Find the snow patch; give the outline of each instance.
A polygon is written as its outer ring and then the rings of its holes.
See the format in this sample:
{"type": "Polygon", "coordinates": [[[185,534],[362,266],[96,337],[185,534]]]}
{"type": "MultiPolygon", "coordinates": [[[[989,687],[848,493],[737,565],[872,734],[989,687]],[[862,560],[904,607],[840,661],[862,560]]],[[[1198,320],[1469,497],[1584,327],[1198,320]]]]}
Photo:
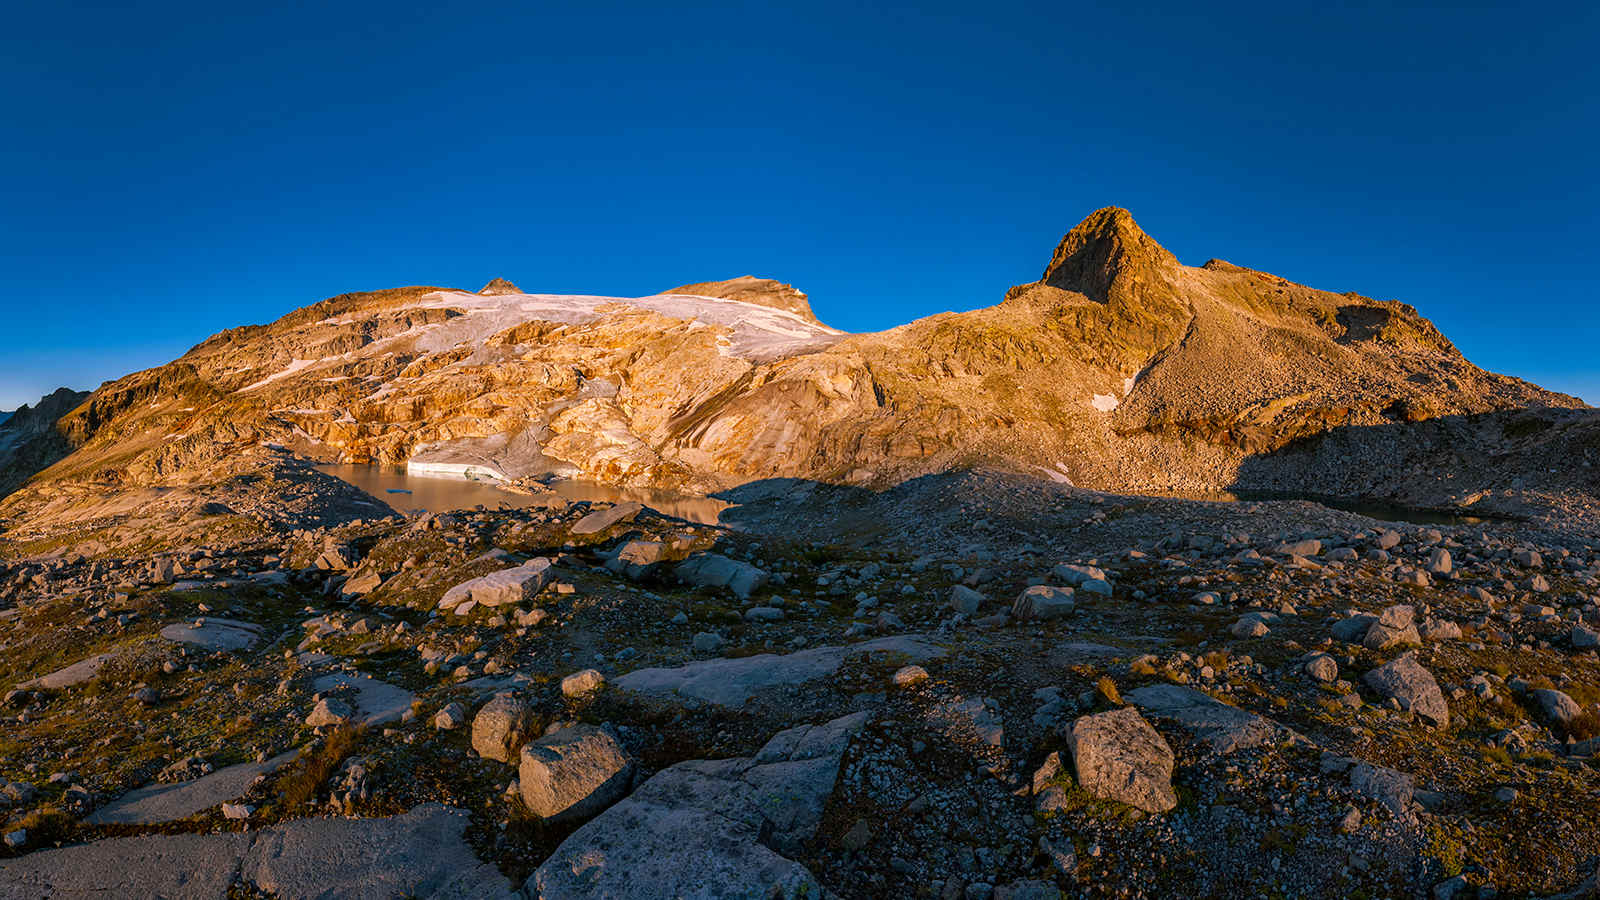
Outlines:
{"type": "Polygon", "coordinates": [[[1065,465],[1058,461],[1053,468],[1042,466],[1037,467],[1053,482],[1070,486],[1073,485],[1070,475],[1065,465]]]}
{"type": "Polygon", "coordinates": [[[455,308],[466,314],[431,327],[416,343],[419,350],[437,352],[484,340],[515,325],[534,320],[583,325],[604,316],[606,307],[631,306],[686,321],[729,328],[729,353],[760,362],[822,350],[847,336],[845,332],[810,322],[789,311],[728,299],[679,294],[664,294],[637,298],[585,295],[521,294],[481,295],[455,291],[438,291],[421,297],[416,305],[422,308],[455,308]]]}
{"type": "Polygon", "coordinates": [[[287,367],[281,371],[269,376],[243,388],[239,389],[238,393],[247,392],[288,377],[313,366],[339,357],[311,360],[292,359],[287,367]]]}
{"type": "Polygon", "coordinates": [[[428,462],[408,461],[406,469],[407,475],[426,477],[455,478],[478,480],[506,481],[510,480],[505,474],[490,466],[474,463],[428,462]]]}

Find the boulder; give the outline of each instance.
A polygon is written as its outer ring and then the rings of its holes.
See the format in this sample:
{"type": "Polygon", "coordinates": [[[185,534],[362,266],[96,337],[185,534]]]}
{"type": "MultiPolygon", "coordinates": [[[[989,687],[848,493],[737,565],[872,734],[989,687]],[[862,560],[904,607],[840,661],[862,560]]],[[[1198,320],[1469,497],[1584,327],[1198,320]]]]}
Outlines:
{"type": "Polygon", "coordinates": [[[1331,683],[1338,679],[1338,666],[1333,657],[1325,653],[1317,653],[1305,662],[1304,669],[1307,675],[1322,683],[1331,683]]]}
{"type": "Polygon", "coordinates": [[[1382,611],[1363,636],[1361,642],[1369,649],[1383,651],[1401,647],[1415,647],[1421,645],[1421,638],[1414,623],[1415,611],[1411,605],[1393,605],[1382,611]]]}
{"type": "Polygon", "coordinates": [[[520,754],[519,783],[523,802],[534,815],[548,822],[572,821],[593,816],[626,794],[634,767],[633,762],[609,730],[582,724],[565,728],[523,746],[520,754]]]}
{"type": "Polygon", "coordinates": [[[1095,796],[1124,803],[1149,812],[1163,812],[1177,806],[1177,798],[1171,784],[1174,756],[1170,746],[1136,710],[1130,707],[1082,717],[1066,728],[1065,738],[1073,759],[1078,782],[1087,791],[1095,796]]]}
{"type": "Polygon", "coordinates": [[[456,730],[466,724],[466,709],[459,701],[452,701],[438,711],[433,718],[432,723],[436,729],[444,731],[456,730]]]}
{"type": "Polygon", "coordinates": [[[1152,716],[1175,721],[1218,754],[1226,754],[1271,743],[1274,739],[1278,729],[1275,723],[1261,716],[1221,702],[1195,689],[1171,684],[1158,684],[1132,690],[1125,695],[1126,700],[1152,716]]]}
{"type": "Polygon", "coordinates": [[[1229,633],[1235,637],[1248,639],[1262,637],[1269,633],[1269,629],[1263,616],[1259,613],[1246,613],[1230,626],[1229,633]]]}
{"type": "Polygon", "coordinates": [[[261,627],[255,624],[219,618],[200,618],[188,624],[174,624],[164,627],[160,632],[161,638],[176,643],[181,643],[216,651],[236,651],[250,648],[261,636],[261,627]]]}
{"type": "Polygon", "coordinates": [[[473,748],[481,757],[507,763],[518,761],[519,750],[536,728],[536,720],[533,709],[524,701],[510,694],[502,694],[494,697],[480,709],[473,719],[471,738],[473,748]]]}
{"type": "Polygon", "coordinates": [[[1378,621],[1377,617],[1369,615],[1354,615],[1335,622],[1331,630],[1332,636],[1337,640],[1354,643],[1362,642],[1370,629],[1378,621]]]}
{"type": "Polygon", "coordinates": [[[579,698],[599,690],[605,683],[604,676],[597,669],[587,669],[568,675],[561,680],[561,688],[563,695],[569,698],[579,698]]]}
{"type": "Polygon", "coordinates": [[[690,556],[674,569],[674,574],[681,580],[696,587],[727,588],[740,598],[747,598],[766,584],[771,576],[765,571],[752,565],[713,553],[701,553],[690,556]]]}
{"type": "Polygon", "coordinates": [[[458,584],[448,590],[438,603],[443,610],[461,609],[468,603],[490,607],[522,603],[533,599],[553,578],[552,563],[548,558],[534,558],[520,566],[496,572],[458,584]]]}
{"type": "Polygon", "coordinates": [[[1075,607],[1074,590],[1069,587],[1057,587],[1039,585],[1029,587],[1022,591],[1013,605],[1012,614],[1018,621],[1047,620],[1063,617],[1071,613],[1075,607]]]}
{"type": "Polygon", "coordinates": [[[1404,708],[1442,728],[1449,725],[1448,705],[1434,677],[1418,663],[1412,654],[1407,654],[1371,671],[1363,677],[1365,683],[1384,697],[1397,699],[1404,708]]]}
{"type": "Polygon", "coordinates": [[[340,725],[349,722],[354,713],[350,705],[337,698],[324,698],[318,702],[306,719],[305,724],[311,727],[322,727],[340,725]]]}
{"type": "Polygon", "coordinates": [[[601,532],[612,526],[625,521],[630,521],[645,507],[639,502],[623,502],[606,509],[589,512],[578,520],[571,528],[571,533],[575,535],[587,535],[601,532]]]}
{"type": "Polygon", "coordinates": [[[771,688],[799,685],[833,674],[849,659],[868,654],[900,654],[909,662],[918,662],[945,655],[945,651],[921,635],[899,635],[879,638],[853,645],[818,647],[787,654],[759,654],[754,656],[701,660],[670,668],[642,668],[622,675],[616,681],[617,687],[645,694],[674,695],[734,708],[741,707],[759,692],[771,688]]]}
{"type": "Polygon", "coordinates": [[[1411,777],[1397,770],[1363,763],[1359,763],[1350,770],[1349,783],[1356,793],[1381,803],[1397,817],[1408,817],[1414,788],[1411,777]]]}
{"type": "Polygon", "coordinates": [[[645,573],[648,568],[664,560],[667,548],[665,544],[656,541],[632,540],[619,547],[614,554],[604,563],[607,569],[616,573],[636,578],[645,573]]]}
{"type": "Polygon", "coordinates": [[[964,585],[957,584],[952,586],[949,596],[949,606],[957,612],[970,617],[976,615],[987,599],[983,594],[964,585]]]}
{"type": "Polygon", "coordinates": [[[803,726],[778,733],[754,757],[683,762],[667,768],[568,837],[523,886],[527,895],[555,900],[604,896],[616,900],[651,900],[658,897],[821,897],[829,894],[804,866],[779,854],[794,851],[813,838],[837,779],[841,758],[850,739],[865,723],[869,713],[861,712],[817,726],[803,726]]]}
{"type": "Polygon", "coordinates": [[[1529,696],[1547,719],[1564,726],[1570,723],[1582,714],[1582,707],[1563,691],[1550,689],[1536,689],[1530,692],[1529,696]]]}

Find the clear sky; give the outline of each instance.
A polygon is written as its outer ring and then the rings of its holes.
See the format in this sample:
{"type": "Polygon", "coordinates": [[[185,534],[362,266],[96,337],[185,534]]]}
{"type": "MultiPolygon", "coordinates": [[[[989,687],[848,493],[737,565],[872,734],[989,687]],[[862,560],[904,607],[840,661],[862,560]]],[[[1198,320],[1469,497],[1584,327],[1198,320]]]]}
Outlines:
{"type": "Polygon", "coordinates": [[[1187,264],[1218,256],[1318,287],[1405,300],[1436,321],[1474,362],[1600,402],[1600,250],[1600,9],[1594,3],[1416,7],[1329,4],[925,3],[918,9],[814,1],[801,4],[521,3],[23,4],[11,9],[0,45],[5,111],[0,120],[0,410],[64,385],[82,388],[173,358],[218,329],[262,321],[332,294],[414,283],[474,288],[499,275],[533,291],[644,295],[682,283],[753,273],[789,281],[808,292],[822,319],[846,330],[882,329],[931,312],[992,305],[1010,285],[1038,278],[1059,236],[1094,208],[1119,204],[1187,264]]]}

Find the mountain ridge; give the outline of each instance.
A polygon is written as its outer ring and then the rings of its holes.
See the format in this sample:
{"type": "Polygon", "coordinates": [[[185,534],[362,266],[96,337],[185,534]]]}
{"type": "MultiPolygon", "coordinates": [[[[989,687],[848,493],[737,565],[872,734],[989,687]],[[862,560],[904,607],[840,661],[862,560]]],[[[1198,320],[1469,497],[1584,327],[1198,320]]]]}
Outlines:
{"type": "MultiPolygon", "coordinates": [[[[290,312],[271,323],[221,331],[171,363],[109,382],[60,419],[59,429],[73,451],[36,474],[29,489],[0,502],[0,513],[39,504],[72,482],[127,487],[183,483],[245,448],[269,443],[316,460],[401,465],[412,459],[490,465],[512,478],[551,474],[629,485],[705,492],[772,477],[873,486],[974,465],[993,466],[1112,491],[1215,491],[1275,475],[1254,462],[1335,432],[1538,409],[1581,410],[1579,400],[1473,366],[1429,321],[1405,304],[1319,290],[1227,262],[1185,267],[1119,207],[1086,217],[1060,240],[1037,281],[1011,287],[994,307],[925,317],[882,332],[846,334],[820,324],[802,291],[755,276],[686,285],[644,298],[527,294],[500,278],[476,292],[422,286],[340,295],[290,312]]],[[[1405,486],[1373,480],[1365,489],[1382,494],[1405,486]]]]}

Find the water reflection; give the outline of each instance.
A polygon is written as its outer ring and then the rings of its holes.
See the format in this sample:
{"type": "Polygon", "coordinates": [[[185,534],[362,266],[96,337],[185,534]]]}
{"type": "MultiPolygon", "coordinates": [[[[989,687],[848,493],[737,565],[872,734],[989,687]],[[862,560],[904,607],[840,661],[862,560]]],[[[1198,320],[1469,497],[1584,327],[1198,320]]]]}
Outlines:
{"type": "MultiPolygon", "coordinates": [[[[504,489],[493,482],[454,478],[413,476],[398,468],[340,464],[317,466],[319,470],[349,482],[403,513],[419,510],[436,513],[482,506],[493,509],[505,506],[516,508],[534,508],[548,505],[548,495],[528,495],[504,489]]],[[[712,498],[636,488],[622,488],[594,482],[557,480],[548,484],[554,495],[570,501],[640,502],[664,514],[700,523],[716,524],[722,511],[730,507],[729,503],[712,498]]]]}

